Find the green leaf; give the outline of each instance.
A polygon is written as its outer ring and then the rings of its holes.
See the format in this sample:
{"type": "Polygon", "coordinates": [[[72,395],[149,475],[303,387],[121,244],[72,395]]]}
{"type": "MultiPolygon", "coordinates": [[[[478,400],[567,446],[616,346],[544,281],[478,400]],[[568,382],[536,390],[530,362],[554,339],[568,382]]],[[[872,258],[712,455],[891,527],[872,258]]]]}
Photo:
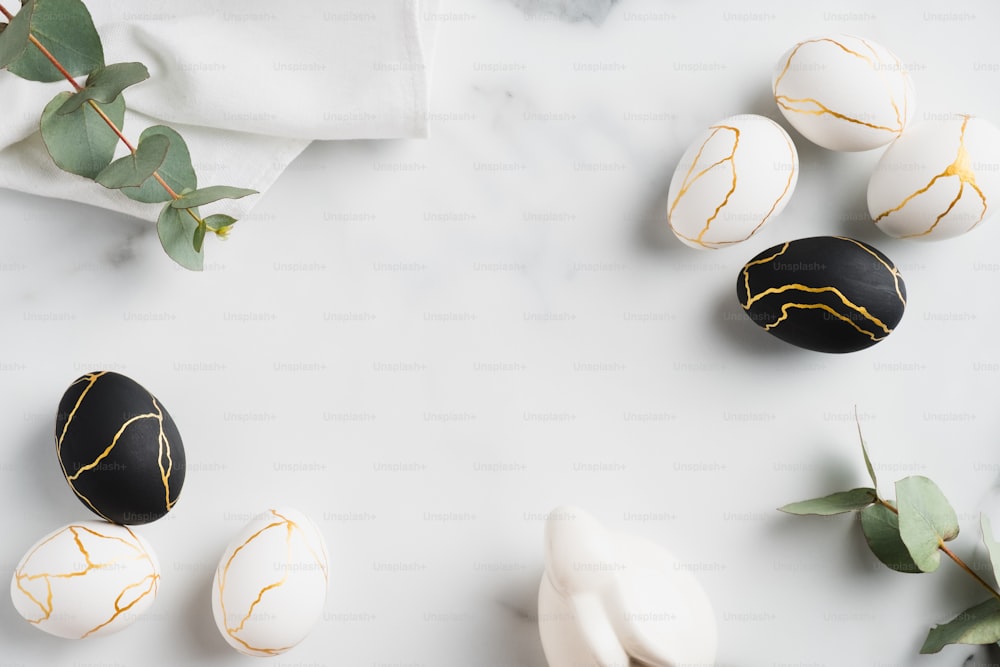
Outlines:
{"type": "MultiPolygon", "coordinates": [[[[153,136],[164,136],[170,141],[166,157],[157,172],[174,191],[179,193],[188,188],[193,189],[197,186],[197,179],[185,141],[175,130],[162,125],[148,127],[140,136],[139,143],[147,141],[153,136]]],[[[122,188],[122,192],[131,199],[145,203],[169,202],[172,198],[156,180],[148,180],[139,188],[130,187],[122,188]]]]}
{"type": "Polygon", "coordinates": [[[171,201],[171,205],[175,208],[190,208],[207,204],[223,199],[237,199],[257,193],[255,190],[228,186],[211,186],[196,190],[184,195],[179,199],[171,201]]]}
{"type": "Polygon", "coordinates": [[[881,504],[872,504],[860,512],[862,529],[870,550],[881,562],[891,569],[903,573],[919,573],[920,571],[900,537],[898,516],[892,510],[881,504]]]}
{"type": "Polygon", "coordinates": [[[920,650],[921,654],[937,653],[946,646],[952,644],[991,644],[1000,641],[1000,600],[991,598],[968,609],[949,622],[932,628],[920,650]]]}
{"type": "Polygon", "coordinates": [[[868,453],[866,443],[863,436],[859,419],[857,415],[857,409],[855,406],[855,417],[864,460],[867,470],[877,494],[878,485],[875,472],[868,453]]]}
{"type": "Polygon", "coordinates": [[[231,226],[237,222],[237,220],[231,216],[223,214],[214,214],[204,218],[208,230],[214,232],[218,232],[231,226]]]}
{"type": "Polygon", "coordinates": [[[853,511],[862,510],[876,500],[874,488],[858,488],[848,491],[835,493],[819,498],[787,504],[778,510],[797,515],[813,515],[828,516],[853,511]]]}
{"type": "MultiPolygon", "coordinates": [[[[83,76],[104,65],[103,47],[90,14],[82,0],[34,0],[34,10],[30,19],[30,32],[62,65],[73,76],[83,76]]],[[[9,65],[8,70],[22,78],[42,82],[53,82],[62,80],[63,76],[37,48],[24,49],[20,58],[9,65]]]]}
{"type": "Polygon", "coordinates": [[[195,230],[193,240],[193,249],[199,254],[202,250],[207,227],[203,224],[199,224],[195,230]]]}
{"type": "Polygon", "coordinates": [[[981,516],[981,527],[983,536],[983,540],[989,554],[995,581],[1000,582],[1000,543],[995,540],[989,518],[985,514],[981,516]]]}
{"type": "Polygon", "coordinates": [[[187,210],[176,209],[167,204],[163,208],[157,222],[157,232],[163,248],[168,255],[181,266],[190,270],[199,271],[203,269],[204,256],[203,252],[194,248],[194,240],[196,231],[199,225],[189,214],[187,210]]]}
{"type": "Polygon", "coordinates": [[[108,103],[114,100],[128,87],[150,78],[146,66],[136,62],[129,63],[116,63],[93,71],[88,78],[85,87],[82,91],[75,93],[58,109],[57,114],[63,114],[72,113],[88,100],[92,99],[102,103],[108,103]]]}
{"type": "Polygon", "coordinates": [[[938,487],[928,478],[921,476],[911,476],[896,482],[897,504],[899,512],[899,523],[900,535],[914,561],[923,572],[931,572],[937,569],[940,563],[940,546],[958,535],[959,527],[956,513],[938,487]]]}
{"type": "Polygon", "coordinates": [[[115,189],[131,186],[139,186],[152,176],[164,161],[169,147],[169,139],[162,135],[152,135],[140,141],[134,154],[130,154],[111,163],[96,176],[95,180],[106,188],[115,189]]]}
{"type": "Polygon", "coordinates": [[[30,26],[31,18],[35,10],[34,0],[29,0],[20,10],[8,24],[1,24],[5,29],[0,34],[0,70],[19,59],[29,46],[30,26]]]}
{"type": "MultiPolygon", "coordinates": [[[[101,117],[88,105],[70,114],[58,115],[57,111],[71,94],[63,91],[50,101],[43,111],[40,126],[43,141],[54,162],[62,169],[88,178],[95,178],[112,160],[118,138],[101,117]]],[[[125,107],[124,100],[120,97],[112,103],[102,107],[105,114],[121,129],[123,123],[125,107]]]]}

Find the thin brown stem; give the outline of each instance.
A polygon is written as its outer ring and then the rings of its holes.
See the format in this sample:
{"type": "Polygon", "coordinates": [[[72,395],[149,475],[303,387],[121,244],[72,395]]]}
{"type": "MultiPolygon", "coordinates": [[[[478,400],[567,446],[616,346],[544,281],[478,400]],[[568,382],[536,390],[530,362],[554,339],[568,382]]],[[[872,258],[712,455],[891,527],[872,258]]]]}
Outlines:
{"type": "MultiPolygon", "coordinates": [[[[962,560],[959,556],[952,551],[939,538],[938,548],[946,555],[957,565],[968,574],[994,597],[1000,601],[1000,593],[991,585],[962,560]]],[[[898,509],[886,501],[880,498],[876,501],[898,515],[898,509]]]]}
{"type": "Polygon", "coordinates": [[[136,150],[135,148],[124,135],[111,118],[110,119],[94,99],[86,100],[89,105],[104,121],[114,132],[122,143],[128,148],[130,152],[134,154],[136,150]]]}
{"type": "MultiPolygon", "coordinates": [[[[29,35],[29,40],[71,85],[78,93],[84,89],[73,77],[50,51],[33,35],[29,35]]],[[[101,118],[133,155],[136,153],[136,149],[115,123],[103,110],[94,99],[87,100],[89,105],[101,118]]],[[[154,171],[152,176],[164,189],[172,199],[177,200],[181,197],[165,180],[158,172],[154,171]]],[[[199,225],[203,224],[202,219],[194,213],[192,209],[184,209],[199,225]]],[[[0,12],[9,20],[15,17],[0,3],[0,12]]]]}
{"type": "Polygon", "coordinates": [[[1000,593],[995,589],[971,568],[942,542],[939,542],[938,548],[983,587],[990,592],[991,595],[1000,601],[1000,593]]]}
{"type": "Polygon", "coordinates": [[[67,80],[77,92],[82,91],[83,87],[79,85],[73,77],[44,45],[42,45],[34,35],[29,35],[29,40],[53,65],[67,80]]]}

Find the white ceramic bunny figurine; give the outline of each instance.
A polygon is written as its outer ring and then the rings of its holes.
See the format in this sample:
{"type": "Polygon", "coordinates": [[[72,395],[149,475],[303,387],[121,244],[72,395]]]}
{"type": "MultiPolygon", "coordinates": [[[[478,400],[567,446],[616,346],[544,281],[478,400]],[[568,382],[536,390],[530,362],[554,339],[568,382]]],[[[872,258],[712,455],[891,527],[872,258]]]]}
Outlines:
{"type": "Polygon", "coordinates": [[[692,574],[680,566],[669,552],[649,540],[606,530],[595,518],[576,507],[566,506],[553,510],[548,516],[545,533],[545,570],[539,590],[539,630],[549,667],[673,667],[714,664],[716,649],[716,621],[710,601],[692,574]]]}

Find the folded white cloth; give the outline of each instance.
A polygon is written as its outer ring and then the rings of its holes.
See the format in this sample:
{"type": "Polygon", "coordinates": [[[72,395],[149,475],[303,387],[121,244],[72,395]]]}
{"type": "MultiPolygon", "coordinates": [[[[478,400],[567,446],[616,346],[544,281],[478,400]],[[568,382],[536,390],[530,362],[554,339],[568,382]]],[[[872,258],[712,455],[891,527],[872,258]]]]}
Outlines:
{"type": "MultiPolygon", "coordinates": [[[[179,131],[189,145],[200,187],[217,184],[266,190],[301,150],[316,139],[397,138],[426,136],[428,95],[438,0],[304,0],[281,4],[268,0],[170,0],[97,0],[87,3],[103,41],[107,63],[140,61],[150,69],[150,79],[126,90],[125,135],[134,141],[148,125],[165,124],[179,131]]],[[[48,84],[26,81],[0,70],[0,98],[4,110],[0,128],[0,187],[89,203],[155,221],[160,207],[138,203],[88,180],[59,170],[48,157],[37,129],[43,106],[60,90],[70,90],[66,82],[48,84]]],[[[251,208],[259,196],[226,203],[226,212],[239,218],[251,208]]],[[[12,12],[20,4],[15,0],[4,3],[12,12]]]]}

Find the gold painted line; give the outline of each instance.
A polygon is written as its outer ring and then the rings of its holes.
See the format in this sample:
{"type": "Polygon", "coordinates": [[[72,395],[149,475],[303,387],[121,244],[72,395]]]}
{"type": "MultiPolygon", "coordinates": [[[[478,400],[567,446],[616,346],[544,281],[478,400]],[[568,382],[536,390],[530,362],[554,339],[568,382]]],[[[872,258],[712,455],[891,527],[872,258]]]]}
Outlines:
{"type": "Polygon", "coordinates": [[[898,212],[908,204],[915,197],[926,192],[941,178],[945,177],[948,174],[942,173],[936,175],[923,187],[906,196],[899,205],[885,211],[877,216],[874,220],[876,225],[883,219],[892,213],[898,212]]]}
{"type": "MultiPolygon", "coordinates": [[[[790,69],[793,59],[801,48],[806,44],[825,42],[833,44],[847,53],[863,60],[884,79],[877,67],[875,60],[849,48],[834,39],[825,38],[806,40],[797,44],[789,55],[782,70],[776,78],[773,87],[775,102],[782,108],[795,113],[803,113],[811,115],[822,115],[826,113],[843,120],[876,129],[899,134],[903,128],[903,122],[899,115],[898,108],[893,96],[889,96],[897,116],[898,128],[892,128],[871,124],[832,110],[813,98],[790,98],[784,95],[780,95],[778,89],[781,81],[790,69]],[[797,109],[787,104],[796,102],[808,102],[820,107],[820,110],[813,110],[797,109]]],[[[870,50],[874,51],[870,44],[861,40],[870,50]]]]}
{"type": "Polygon", "coordinates": [[[892,331],[886,324],[868,311],[866,307],[855,304],[849,299],[837,288],[832,286],[812,287],[797,283],[781,285],[781,287],[769,288],[754,296],[748,303],[748,307],[766,296],[783,293],[791,290],[817,294],[824,293],[832,293],[839,297],[843,305],[863,316],[888,334],[892,331]]]}
{"type": "Polygon", "coordinates": [[[41,619],[26,619],[30,622],[36,624],[48,619],[51,615],[52,611],[52,595],[51,584],[48,578],[45,579],[47,588],[47,598],[44,604],[22,585],[22,581],[28,577],[22,574],[16,574],[15,579],[19,590],[33,603],[38,606],[43,615],[41,619]]]}
{"type": "Polygon", "coordinates": [[[933,232],[943,218],[951,211],[961,198],[964,191],[964,182],[960,180],[958,192],[949,204],[945,210],[937,216],[931,226],[927,229],[921,232],[905,235],[901,238],[916,238],[928,235],[933,232]]]}
{"type": "Polygon", "coordinates": [[[977,194],[981,202],[982,210],[978,218],[966,231],[973,229],[981,223],[985,217],[986,213],[988,209],[985,195],[974,181],[973,182],[969,184],[977,194]]]}
{"type": "MultiPolygon", "coordinates": [[[[897,124],[900,128],[904,127],[906,116],[905,112],[901,115],[899,108],[889,83],[886,79],[886,72],[884,68],[873,67],[882,81],[888,96],[895,115],[897,124]]],[[[866,39],[858,38],[872,54],[874,60],[880,65],[884,64],[874,47],[866,39]]],[[[896,68],[895,72],[903,72],[904,69],[902,64],[897,57],[893,54],[894,64],[896,68]]],[[[904,102],[904,109],[906,104],[906,88],[905,84],[903,88],[904,102]]]]}
{"type": "Polygon", "coordinates": [[[98,538],[116,541],[121,543],[127,547],[140,554],[145,552],[135,535],[127,526],[121,526],[124,528],[136,539],[136,543],[132,543],[123,538],[112,535],[107,535],[85,526],[74,526],[98,538]]]}
{"type": "Polygon", "coordinates": [[[114,436],[112,441],[102,453],[92,462],[81,467],[71,476],[67,477],[68,481],[73,481],[77,479],[81,473],[92,469],[98,465],[102,460],[108,456],[117,444],[119,439],[125,430],[133,423],[141,419],[157,418],[155,414],[150,413],[134,416],[125,422],[120,428],[114,436]]]}
{"type": "Polygon", "coordinates": [[[77,381],[78,383],[84,379],[88,380],[88,385],[83,389],[68,417],[64,424],[62,432],[57,440],[57,454],[61,449],[62,443],[68,428],[86,395],[94,385],[99,378],[107,373],[107,371],[89,374],[77,381]]]}
{"type": "Polygon", "coordinates": [[[786,196],[791,186],[796,173],[795,162],[796,164],[796,154],[794,145],[786,134],[785,141],[789,148],[792,168],[791,169],[783,191],[773,204],[770,209],[764,217],[758,224],[743,240],[747,240],[757,232],[771,216],[780,203],[786,196]]]}
{"type": "Polygon", "coordinates": [[[959,140],[959,146],[954,160],[939,173],[934,176],[926,185],[907,196],[896,206],[878,215],[874,220],[876,224],[885,217],[904,208],[913,198],[928,191],[939,179],[950,176],[958,176],[960,181],[975,184],[975,177],[972,171],[968,154],[964,144],[964,135],[969,116],[965,115],[961,126],[959,140]]]}
{"type": "Polygon", "coordinates": [[[272,523],[253,534],[236,549],[227,561],[219,584],[220,598],[220,605],[227,635],[250,651],[253,651],[267,655],[277,655],[292,647],[282,647],[274,648],[254,646],[242,639],[236,636],[252,613],[253,609],[260,600],[265,592],[281,585],[287,580],[287,571],[281,581],[264,587],[258,595],[256,600],[252,603],[247,614],[236,629],[230,628],[227,619],[224,602],[224,591],[225,581],[230,565],[235,557],[236,553],[269,528],[286,525],[286,537],[287,559],[290,560],[291,543],[290,539],[292,522],[271,508],[270,513],[283,521],[279,523],[272,523]]]}
{"type": "Polygon", "coordinates": [[[243,644],[248,648],[253,650],[257,650],[233,635],[229,628],[228,619],[225,604],[225,587],[229,569],[238,553],[251,542],[258,537],[265,531],[284,524],[282,523],[271,523],[255,532],[236,548],[227,560],[220,573],[217,572],[218,576],[218,586],[220,606],[226,628],[227,634],[235,640],[243,644]]]}
{"type": "Polygon", "coordinates": [[[808,115],[830,115],[839,119],[873,129],[898,134],[903,130],[900,126],[896,128],[870,123],[831,109],[814,98],[793,98],[783,95],[775,95],[775,102],[784,109],[794,113],[800,113],[808,115]],[[798,108],[792,105],[800,103],[807,103],[816,105],[818,109],[808,109],[798,108]]]}
{"type": "Polygon", "coordinates": [[[165,494],[165,508],[167,512],[171,509],[173,504],[170,499],[170,493],[169,478],[172,472],[172,461],[170,443],[164,431],[164,426],[163,411],[154,397],[152,401],[157,413],[157,419],[159,424],[158,445],[158,453],[157,462],[165,494]],[[165,470],[163,464],[163,457],[165,451],[168,463],[165,470]]]}
{"type": "Polygon", "coordinates": [[[157,583],[160,575],[153,573],[143,577],[140,581],[129,585],[123,588],[115,600],[114,605],[115,611],[109,619],[85,632],[79,639],[85,638],[110,624],[121,614],[129,610],[145,597],[151,593],[155,594],[158,588],[157,583]],[[129,589],[139,586],[148,579],[150,580],[147,589],[131,602],[123,607],[119,606],[123,597],[129,589]]]}
{"type": "Polygon", "coordinates": [[[902,293],[900,285],[900,274],[898,268],[892,266],[867,247],[856,240],[848,237],[836,236],[835,238],[853,243],[876,259],[881,264],[886,268],[893,277],[896,291],[899,298],[904,306],[906,305],[906,300],[902,293]]]}
{"type": "Polygon", "coordinates": [[[735,166],[735,155],[739,145],[740,137],[740,132],[738,128],[727,126],[716,126],[722,129],[726,129],[731,130],[734,134],[734,140],[732,148],[728,156],[724,158],[721,162],[729,162],[730,167],[732,174],[732,178],[730,188],[726,193],[723,200],[716,208],[711,216],[707,219],[703,228],[696,239],[697,243],[704,245],[703,239],[704,235],[708,232],[711,224],[715,219],[723,208],[728,204],[730,198],[737,188],[737,174],[735,166]]]}
{"type": "MultiPolygon", "coordinates": [[[[765,264],[784,254],[789,248],[791,242],[785,242],[780,250],[774,254],[770,256],[749,262],[743,267],[744,285],[748,301],[752,298],[752,293],[749,284],[749,270],[752,266],[765,264]]],[[[746,309],[750,308],[748,304],[741,304],[746,309]]]]}
{"type": "Polygon", "coordinates": [[[76,530],[77,526],[70,526],[69,530],[78,548],[85,560],[87,567],[85,571],[91,569],[94,565],[88,552],[81,541],[79,534],[76,530]]]}
{"type": "Polygon", "coordinates": [[[116,523],[99,510],[96,507],[88,498],[77,489],[71,480],[67,476],[67,480],[73,491],[94,513],[112,523],[116,523]]]}
{"type": "Polygon", "coordinates": [[[811,310],[817,309],[823,310],[843,321],[849,324],[861,333],[867,335],[874,341],[882,340],[884,336],[880,338],[873,333],[863,329],[851,320],[837,312],[825,304],[810,304],[786,303],[782,305],[781,311],[782,315],[778,320],[764,327],[768,331],[774,328],[787,319],[791,308],[811,310]]]}
{"type": "Polygon", "coordinates": [[[255,608],[261,601],[263,596],[267,591],[272,590],[286,583],[288,575],[286,573],[281,580],[274,582],[263,587],[259,592],[256,598],[250,605],[246,614],[240,622],[238,626],[234,628],[227,628],[227,632],[231,634],[242,631],[245,624],[251,617],[255,608]]]}
{"type": "Polygon", "coordinates": [[[312,556],[315,561],[320,567],[324,575],[324,579],[328,581],[328,564],[326,556],[325,549],[322,558],[316,552],[310,544],[306,533],[298,523],[293,521],[289,521],[290,526],[301,535],[301,539],[306,549],[312,556]]]}
{"type": "Polygon", "coordinates": [[[707,248],[712,247],[701,240],[708,230],[711,223],[728,202],[736,187],[737,177],[734,162],[734,157],[739,143],[740,135],[739,129],[731,126],[722,125],[710,126],[712,131],[700,147],[682,182],[680,190],[668,210],[668,224],[677,235],[691,242],[707,248]],[[677,205],[695,183],[709,172],[728,161],[732,170],[732,184],[724,199],[709,218],[697,237],[693,238],[679,233],[672,223],[672,215],[677,205]],[[707,145],[716,135],[721,130],[731,130],[734,134],[734,141],[731,153],[698,172],[692,179],[691,175],[698,163],[707,145]]]}
{"type": "Polygon", "coordinates": [[[697,152],[681,183],[681,187],[678,193],[678,195],[668,209],[668,221],[671,216],[677,204],[693,183],[710,170],[722,163],[722,160],[716,162],[699,172],[689,184],[688,180],[696,167],[707,145],[718,132],[717,128],[709,128],[714,130],[702,143],[697,152]]]}

